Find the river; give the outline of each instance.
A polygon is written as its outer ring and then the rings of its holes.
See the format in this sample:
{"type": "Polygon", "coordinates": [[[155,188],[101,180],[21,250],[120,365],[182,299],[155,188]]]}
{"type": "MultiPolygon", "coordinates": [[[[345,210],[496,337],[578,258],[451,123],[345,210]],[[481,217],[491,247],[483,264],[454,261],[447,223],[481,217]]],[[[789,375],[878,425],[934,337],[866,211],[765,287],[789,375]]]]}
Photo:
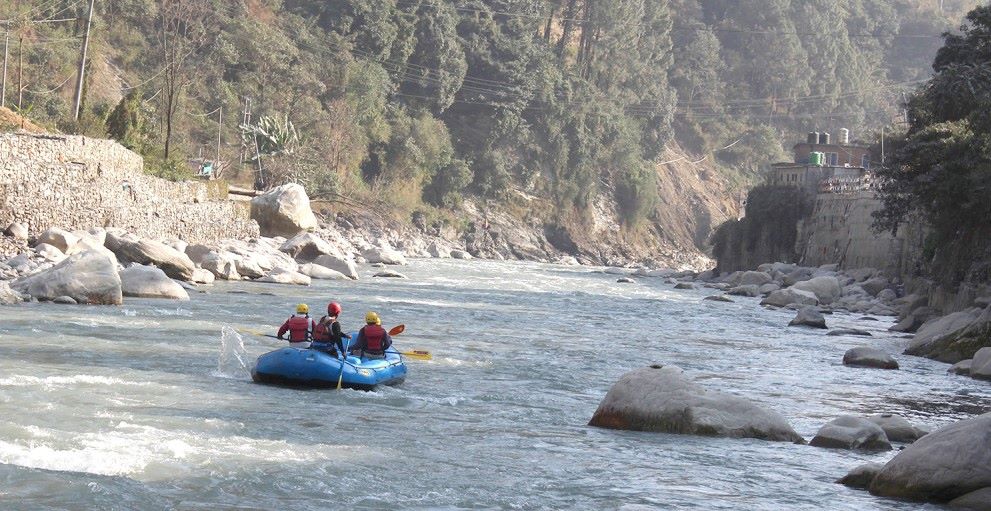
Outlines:
{"type": "Polygon", "coordinates": [[[900,371],[845,368],[840,361],[846,349],[865,343],[899,354],[907,340],[885,332],[891,321],[860,321],[858,316],[827,315],[831,327],[855,326],[873,331],[874,339],[826,337],[822,331],[785,327],[795,312],[762,310],[754,299],[740,298],[734,304],[701,300],[713,290],[677,291],[657,278],[630,285],[589,269],[524,263],[417,260],[404,271],[410,280],[364,278],[357,282],[319,282],[307,288],[249,283],[219,283],[186,303],[128,298],[122,308],[31,304],[0,309],[0,508],[11,510],[102,509],[128,510],[381,509],[938,509],[932,506],[881,499],[833,483],[857,464],[890,459],[893,453],[868,454],[773,442],[616,431],[586,426],[602,397],[624,372],[655,362],[679,365],[709,388],[740,394],[782,413],[806,440],[838,414],[894,413],[931,428],[991,410],[987,383],[945,374],[947,365],[897,354],[900,371]],[[257,356],[281,345],[275,340],[232,332],[231,327],[275,329],[301,300],[318,312],[332,299],[344,304],[343,326],[356,328],[366,309],[380,312],[387,327],[404,322],[407,331],[394,339],[400,349],[429,349],[433,362],[410,361],[406,383],[374,392],[289,389],[252,384],[247,369],[257,356]]]}

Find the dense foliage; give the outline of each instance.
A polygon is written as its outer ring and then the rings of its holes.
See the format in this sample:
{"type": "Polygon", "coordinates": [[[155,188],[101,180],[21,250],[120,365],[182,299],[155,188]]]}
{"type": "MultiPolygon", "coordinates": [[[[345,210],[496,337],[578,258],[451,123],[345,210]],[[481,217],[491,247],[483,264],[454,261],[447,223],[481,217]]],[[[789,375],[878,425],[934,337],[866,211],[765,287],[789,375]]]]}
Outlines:
{"type": "Polygon", "coordinates": [[[885,208],[877,216],[877,226],[886,229],[894,229],[919,214],[932,229],[924,257],[930,271],[943,283],[954,285],[966,280],[985,281],[989,279],[991,220],[991,83],[991,6],[982,6],[969,13],[960,35],[947,35],[945,44],[938,52],[933,65],[935,74],[911,99],[908,104],[910,123],[906,133],[888,142],[894,154],[879,171],[885,208]]]}
{"type": "Polygon", "coordinates": [[[72,86],[83,21],[47,22],[85,16],[88,1],[48,0],[3,5],[0,14],[23,49],[12,46],[12,56],[24,55],[23,111],[67,131],[113,136],[144,154],[150,166],[167,175],[180,174],[188,157],[215,158],[219,127],[220,157],[249,180],[268,187],[289,180],[302,181],[316,197],[376,194],[394,203],[455,208],[467,193],[498,201],[514,190],[551,198],[558,209],[547,214],[581,219],[596,198],[612,199],[628,227],[650,219],[657,203],[655,166],[672,143],[714,160],[725,172],[748,179],[760,163],[785,157],[781,143],[809,130],[846,126],[863,131],[888,119],[907,82],[926,76],[925,65],[950,22],[929,2],[901,0],[852,0],[842,5],[822,0],[105,0],[97,2],[82,118],[71,120],[72,86]],[[263,121],[292,139],[292,150],[269,150],[273,140],[254,142],[263,121]]]}

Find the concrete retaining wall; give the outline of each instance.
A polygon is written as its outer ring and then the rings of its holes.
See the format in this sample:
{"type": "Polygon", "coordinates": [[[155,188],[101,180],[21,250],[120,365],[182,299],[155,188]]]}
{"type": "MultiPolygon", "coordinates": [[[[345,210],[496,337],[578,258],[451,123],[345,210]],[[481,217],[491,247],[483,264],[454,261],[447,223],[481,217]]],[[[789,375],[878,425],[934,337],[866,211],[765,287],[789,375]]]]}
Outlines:
{"type": "Polygon", "coordinates": [[[118,227],[151,239],[182,239],[192,243],[202,243],[231,238],[258,237],[258,224],[251,219],[246,204],[227,201],[226,186],[217,182],[172,182],[143,174],[143,158],[113,141],[82,137],[0,133],[0,229],[14,221],[27,223],[32,236],[52,227],[74,230],[95,227],[118,227]]]}

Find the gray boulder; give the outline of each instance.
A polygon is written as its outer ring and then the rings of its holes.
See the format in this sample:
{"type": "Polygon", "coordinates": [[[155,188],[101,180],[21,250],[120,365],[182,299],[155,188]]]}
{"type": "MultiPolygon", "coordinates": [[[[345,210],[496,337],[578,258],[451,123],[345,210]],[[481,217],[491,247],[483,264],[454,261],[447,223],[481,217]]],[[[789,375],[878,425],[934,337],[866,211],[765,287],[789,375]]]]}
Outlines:
{"type": "Polygon", "coordinates": [[[758,291],[762,296],[766,296],[775,291],[781,289],[780,285],[773,283],[768,283],[763,285],[759,287],[758,291]]]}
{"type": "Polygon", "coordinates": [[[876,424],[883,429],[889,441],[907,443],[912,443],[928,433],[927,431],[913,426],[905,419],[899,416],[891,414],[880,414],[867,417],[866,419],[876,424]]]}
{"type": "Polygon", "coordinates": [[[71,305],[77,305],[79,302],[75,299],[69,296],[60,296],[53,299],[52,303],[58,304],[71,305]]]}
{"type": "Polygon", "coordinates": [[[838,279],[834,276],[821,276],[793,284],[792,289],[811,292],[815,295],[821,304],[829,304],[837,300],[842,295],[842,288],[838,279]]]}
{"type": "Polygon", "coordinates": [[[804,443],[804,439],[796,433],[784,418],[775,412],[761,408],[745,398],[704,388],[689,379],[679,367],[654,365],[627,373],[612,387],[599,405],[589,425],[614,429],[742,438],[756,438],[768,440],[804,443]]]}
{"type": "Polygon", "coordinates": [[[696,289],[695,285],[691,283],[683,282],[682,282],[675,284],[674,289],[683,290],[692,290],[696,289]]]}
{"type": "Polygon", "coordinates": [[[372,247],[362,252],[362,256],[370,263],[381,263],[391,265],[406,265],[407,261],[404,255],[400,252],[389,247],[372,247]]]}
{"type": "Polygon", "coordinates": [[[184,288],[165,274],[161,269],[152,266],[134,265],[119,272],[123,295],[129,297],[154,298],[160,298],[180,300],[189,300],[189,296],[184,288]]]}
{"type": "Polygon", "coordinates": [[[915,309],[893,326],[889,327],[889,331],[912,333],[917,332],[920,327],[928,321],[937,315],[936,311],[932,308],[927,306],[922,306],[915,309]]]}
{"type": "Polygon", "coordinates": [[[883,465],[879,463],[866,463],[855,468],[837,482],[846,486],[857,489],[867,489],[879,472],[883,469],[883,465]]]}
{"type": "Polygon", "coordinates": [[[204,259],[210,254],[216,252],[213,248],[200,244],[194,244],[186,246],[185,253],[196,265],[201,265],[204,259]]]}
{"type": "Polygon", "coordinates": [[[972,359],[967,359],[956,363],[947,370],[947,372],[952,374],[967,375],[969,376],[973,361],[972,359]]]}
{"type": "Polygon", "coordinates": [[[876,424],[863,418],[850,416],[841,416],[822,427],[808,445],[820,447],[856,450],[879,451],[891,450],[891,446],[882,428],[876,424]]]}
{"type": "Polygon", "coordinates": [[[48,261],[54,262],[58,262],[66,257],[64,253],[56,247],[45,243],[40,243],[33,249],[38,255],[48,261]]]}
{"type": "Polygon", "coordinates": [[[469,253],[463,250],[459,250],[455,249],[450,252],[452,258],[462,260],[469,260],[474,258],[469,253]]]}
{"type": "Polygon", "coordinates": [[[844,354],[843,361],[844,365],[895,370],[899,368],[898,363],[888,354],[875,348],[863,346],[853,348],[849,350],[844,354]]]}
{"type": "Polygon", "coordinates": [[[286,241],[279,249],[281,251],[300,262],[310,262],[316,259],[322,255],[335,254],[339,254],[339,251],[329,243],[313,233],[308,232],[304,232],[286,241]]]}
{"type": "Polygon", "coordinates": [[[394,278],[405,279],[408,277],[401,273],[390,270],[384,270],[374,274],[373,277],[384,278],[394,278]]]}
{"type": "Polygon", "coordinates": [[[761,305],[768,305],[778,307],[785,307],[792,304],[817,306],[815,305],[819,305],[819,301],[815,294],[807,291],[797,290],[793,288],[787,288],[773,292],[761,301],[761,305]]]}
{"type": "Polygon", "coordinates": [[[732,303],[735,302],[731,299],[725,296],[721,295],[711,295],[713,296],[708,296],[703,299],[709,301],[726,302],[732,303]]]}
{"type": "Polygon", "coordinates": [[[264,277],[257,279],[257,282],[274,283],[280,284],[310,286],[311,282],[311,278],[301,273],[281,268],[276,268],[272,270],[264,277]]]}
{"type": "Polygon", "coordinates": [[[816,328],[826,329],[827,327],[824,317],[815,307],[808,306],[800,308],[794,319],[789,324],[789,326],[806,326],[816,328]]]}
{"type": "Polygon", "coordinates": [[[731,288],[727,290],[727,294],[735,296],[756,297],[761,295],[758,285],[750,284],[752,285],[742,285],[731,288]]]}
{"type": "Polygon", "coordinates": [[[194,270],[193,275],[191,282],[202,284],[212,284],[215,280],[215,275],[210,271],[202,268],[198,268],[194,270]]]}
{"type": "Polygon", "coordinates": [[[70,256],[53,267],[33,275],[16,280],[10,287],[40,300],[51,300],[63,296],[68,296],[80,303],[120,305],[122,301],[121,281],[117,270],[116,261],[97,251],[89,251],[70,256]]]}
{"type": "Polygon", "coordinates": [[[22,298],[19,293],[15,292],[6,281],[0,281],[0,305],[13,305],[21,302],[22,298]]]}
{"type": "Polygon", "coordinates": [[[251,218],[258,222],[261,234],[265,236],[279,236],[292,237],[303,231],[318,228],[318,222],[311,209],[309,199],[304,188],[300,184],[290,183],[275,188],[266,193],[251,200],[251,218]]]}
{"type": "Polygon", "coordinates": [[[991,412],[955,423],[932,432],[907,447],[887,463],[871,484],[870,491],[875,495],[921,501],[946,502],[991,486],[991,412]]]}
{"type": "Polygon", "coordinates": [[[885,289],[878,293],[877,298],[880,301],[887,304],[892,303],[896,301],[898,297],[896,291],[892,289],[885,289]]]}
{"type": "Polygon", "coordinates": [[[186,281],[191,280],[195,266],[191,259],[184,253],[180,252],[165,244],[157,241],[131,238],[108,233],[106,239],[106,247],[113,252],[122,263],[132,262],[138,264],[155,266],[163,270],[169,277],[186,281]]]}
{"type": "Polygon", "coordinates": [[[436,258],[451,258],[451,250],[435,241],[433,241],[430,245],[427,250],[431,257],[436,258]]]}
{"type": "Polygon", "coordinates": [[[739,285],[744,286],[751,285],[760,286],[772,282],[771,276],[767,273],[759,271],[746,271],[741,276],[739,280],[739,285]]]}
{"type": "Polygon", "coordinates": [[[617,279],[617,283],[626,283],[631,284],[636,282],[635,280],[629,277],[619,277],[621,278],[617,279]]]}
{"type": "Polygon", "coordinates": [[[972,308],[928,321],[917,332],[905,352],[907,354],[927,357],[949,363],[954,363],[971,357],[981,348],[987,346],[988,335],[991,334],[991,308],[983,310],[972,308]]]}
{"type": "Polygon", "coordinates": [[[299,272],[314,279],[323,280],[349,280],[349,278],[340,272],[314,263],[308,263],[300,266],[299,272]]]}
{"type": "Polygon", "coordinates": [[[203,269],[207,270],[214,274],[216,278],[224,280],[241,280],[241,275],[237,272],[236,262],[239,257],[228,252],[211,252],[203,258],[201,265],[203,269]]]}
{"type": "Polygon", "coordinates": [[[792,286],[796,283],[811,279],[814,271],[812,268],[799,267],[787,273],[782,279],[782,284],[786,286],[792,286]]]}
{"type": "Polygon", "coordinates": [[[29,236],[29,232],[27,227],[24,223],[13,222],[5,229],[4,234],[18,240],[27,240],[29,236]]]}
{"type": "Polygon", "coordinates": [[[38,237],[36,241],[36,245],[47,244],[55,247],[64,253],[74,246],[80,240],[77,236],[65,230],[56,228],[52,228],[47,230],[38,237]]]}
{"type": "Polygon", "coordinates": [[[885,277],[875,277],[861,283],[860,286],[868,293],[872,296],[878,296],[878,294],[889,287],[890,283],[885,277]]]}
{"type": "Polygon", "coordinates": [[[354,280],[358,280],[358,273],[354,261],[334,255],[323,255],[314,260],[313,263],[339,272],[348,278],[354,280]]]}
{"type": "Polygon", "coordinates": [[[954,510],[969,511],[991,511],[991,486],[965,494],[952,500],[947,505],[954,510]]]}
{"type": "Polygon", "coordinates": [[[865,330],[848,328],[849,329],[839,329],[833,330],[827,333],[828,336],[855,336],[872,337],[873,335],[869,332],[865,330]]]}
{"type": "Polygon", "coordinates": [[[991,380],[991,347],[984,347],[977,351],[973,358],[969,373],[970,376],[974,378],[986,380],[991,380]]]}

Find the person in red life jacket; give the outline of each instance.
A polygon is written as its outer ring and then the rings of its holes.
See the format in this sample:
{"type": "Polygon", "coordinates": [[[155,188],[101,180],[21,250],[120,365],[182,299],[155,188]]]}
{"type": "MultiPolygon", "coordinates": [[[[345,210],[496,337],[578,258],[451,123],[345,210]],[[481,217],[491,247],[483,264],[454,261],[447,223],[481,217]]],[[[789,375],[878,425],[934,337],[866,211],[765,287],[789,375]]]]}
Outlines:
{"type": "Polygon", "coordinates": [[[282,325],[278,331],[277,337],[281,340],[286,333],[289,332],[289,339],[290,347],[304,349],[310,347],[310,338],[314,323],[308,315],[309,310],[307,304],[299,304],[296,308],[296,314],[292,316],[282,325]]]}
{"type": "Polygon", "coordinates": [[[378,315],[374,312],[368,312],[366,315],[366,326],[359,331],[353,349],[355,353],[367,358],[385,358],[385,352],[392,344],[391,338],[386,330],[381,327],[381,321],[378,315]]]}
{"type": "Polygon", "coordinates": [[[313,331],[313,339],[314,343],[323,343],[330,354],[335,356],[339,353],[344,353],[346,352],[343,342],[345,338],[349,340],[351,339],[350,335],[343,333],[338,318],[342,311],[341,306],[335,302],[331,302],[327,308],[327,315],[322,317],[315,325],[313,331]]]}

